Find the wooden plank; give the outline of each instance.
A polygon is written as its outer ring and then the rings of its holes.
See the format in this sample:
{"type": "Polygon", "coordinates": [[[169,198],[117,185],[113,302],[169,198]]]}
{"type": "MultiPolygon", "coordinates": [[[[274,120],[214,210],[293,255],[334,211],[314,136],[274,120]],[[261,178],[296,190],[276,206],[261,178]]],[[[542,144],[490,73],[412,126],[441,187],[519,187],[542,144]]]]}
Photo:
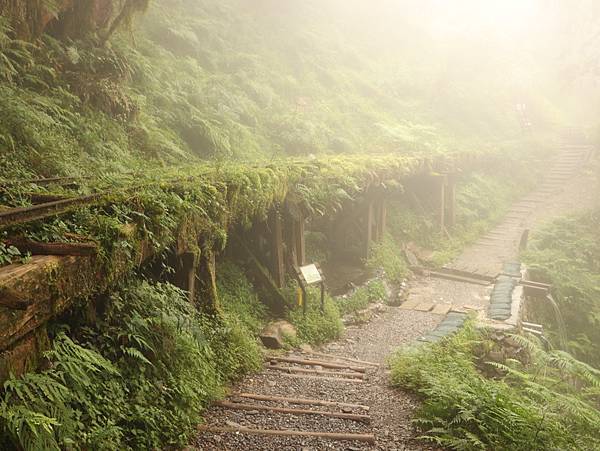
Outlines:
{"type": "Polygon", "coordinates": [[[320,410],[301,409],[293,408],[267,406],[259,404],[254,404],[236,403],[224,401],[214,403],[217,406],[234,410],[240,410],[263,411],[295,415],[311,415],[324,416],[334,418],[338,418],[364,422],[370,422],[370,418],[368,415],[348,413],[324,411],[320,410]]]}
{"type": "Polygon", "coordinates": [[[452,304],[435,304],[435,305],[431,313],[441,315],[445,315],[449,312],[452,307],[452,304]]]}
{"type": "Polygon", "coordinates": [[[411,310],[415,308],[421,301],[420,299],[409,299],[400,305],[400,309],[411,310]]]}
{"type": "Polygon", "coordinates": [[[269,358],[269,360],[281,362],[298,364],[302,365],[317,366],[321,366],[325,368],[342,369],[349,369],[356,372],[365,373],[367,368],[353,366],[321,361],[301,359],[289,357],[280,357],[274,356],[269,358]]]}
{"type": "Polygon", "coordinates": [[[425,312],[427,312],[431,311],[434,306],[434,303],[432,302],[422,302],[415,307],[414,310],[425,312]]]}
{"type": "Polygon", "coordinates": [[[238,428],[228,427],[223,427],[199,425],[196,429],[200,432],[219,433],[242,433],[256,435],[281,436],[294,437],[313,437],[339,441],[357,441],[375,444],[375,436],[371,434],[341,433],[318,432],[310,431],[287,430],[254,429],[243,427],[238,428]]]}
{"type": "Polygon", "coordinates": [[[369,406],[357,404],[337,402],[333,401],[311,399],[305,398],[294,398],[274,396],[246,393],[241,393],[237,394],[232,394],[232,398],[237,396],[250,399],[269,401],[280,401],[292,404],[310,405],[331,406],[352,408],[366,410],[370,410],[369,406]]]}

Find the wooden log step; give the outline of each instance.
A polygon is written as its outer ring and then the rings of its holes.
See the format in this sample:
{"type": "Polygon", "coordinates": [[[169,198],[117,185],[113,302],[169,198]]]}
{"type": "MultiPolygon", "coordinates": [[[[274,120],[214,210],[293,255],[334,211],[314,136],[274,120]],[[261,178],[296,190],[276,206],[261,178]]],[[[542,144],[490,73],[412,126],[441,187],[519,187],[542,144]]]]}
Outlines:
{"type": "Polygon", "coordinates": [[[254,404],[236,403],[224,401],[214,403],[216,406],[236,410],[265,411],[293,415],[313,415],[344,419],[369,423],[371,419],[369,415],[336,412],[317,410],[301,409],[278,407],[267,406],[259,404],[254,404]]]}
{"type": "Polygon", "coordinates": [[[328,376],[324,376],[305,374],[295,374],[284,372],[279,372],[280,375],[287,377],[304,379],[326,380],[339,382],[358,383],[364,383],[365,381],[364,379],[335,377],[328,376]]]}
{"type": "Polygon", "coordinates": [[[335,433],[310,431],[288,430],[256,429],[242,427],[240,428],[199,425],[196,429],[200,432],[221,433],[241,433],[257,435],[282,436],[293,437],[313,437],[337,441],[358,441],[375,444],[375,436],[371,434],[343,433],[335,433]]]}
{"type": "MultiPolygon", "coordinates": [[[[483,280],[479,278],[470,277],[438,271],[430,271],[428,276],[453,281],[486,286],[492,282],[488,280],[483,280]]],[[[477,243],[477,245],[481,245],[486,246],[486,243],[477,243]]]]}
{"type": "Polygon", "coordinates": [[[265,401],[284,402],[292,404],[309,405],[344,407],[364,410],[368,411],[371,407],[364,405],[331,401],[302,398],[294,398],[247,393],[240,393],[238,394],[232,394],[232,397],[239,397],[265,401]]]}
{"type": "Polygon", "coordinates": [[[323,371],[324,370],[309,369],[293,367],[289,367],[274,365],[267,365],[266,368],[272,370],[285,372],[290,373],[296,373],[311,374],[329,376],[340,376],[348,378],[363,378],[363,374],[359,373],[349,372],[323,371]]]}
{"type": "Polygon", "coordinates": [[[320,366],[325,368],[342,369],[349,369],[357,372],[364,373],[366,372],[366,368],[328,362],[313,360],[308,360],[289,357],[270,357],[269,360],[274,361],[304,365],[313,366],[320,366]]]}
{"type": "Polygon", "coordinates": [[[377,363],[366,361],[350,358],[341,356],[333,355],[314,351],[309,353],[310,354],[323,357],[328,357],[334,359],[346,361],[353,363],[359,364],[376,367],[377,367],[381,366],[377,363]]]}

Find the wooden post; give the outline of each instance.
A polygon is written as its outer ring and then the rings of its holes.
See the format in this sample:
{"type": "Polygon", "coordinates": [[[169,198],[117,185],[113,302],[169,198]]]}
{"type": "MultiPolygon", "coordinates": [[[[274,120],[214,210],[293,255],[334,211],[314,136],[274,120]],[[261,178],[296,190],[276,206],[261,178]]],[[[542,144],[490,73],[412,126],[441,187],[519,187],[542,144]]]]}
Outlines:
{"type": "Polygon", "coordinates": [[[438,185],[437,189],[438,205],[438,221],[441,233],[443,233],[445,229],[446,221],[446,216],[445,212],[446,208],[445,199],[446,176],[440,176],[435,178],[438,185]]]}
{"type": "Polygon", "coordinates": [[[365,240],[366,238],[365,254],[365,258],[369,258],[372,239],[373,237],[373,214],[374,210],[373,205],[373,200],[368,201],[366,220],[366,233],[365,240]]]}
{"type": "Polygon", "coordinates": [[[272,275],[277,287],[282,288],[285,282],[285,270],[283,248],[283,223],[281,216],[278,211],[272,209],[270,222],[271,230],[271,259],[272,257],[271,267],[272,275]]]}
{"type": "Polygon", "coordinates": [[[447,216],[446,220],[448,227],[454,227],[456,224],[456,182],[454,177],[450,175],[446,188],[446,212],[447,216]]]}
{"type": "Polygon", "coordinates": [[[377,241],[382,241],[385,234],[386,224],[386,218],[387,214],[386,203],[385,199],[381,199],[378,203],[377,210],[377,241]]]}
{"type": "Polygon", "coordinates": [[[200,255],[199,263],[196,275],[198,283],[198,296],[200,305],[200,309],[208,313],[217,313],[219,309],[219,301],[216,283],[216,279],[215,256],[213,250],[203,250],[200,255]]]}
{"type": "Polygon", "coordinates": [[[197,253],[189,251],[177,256],[177,262],[175,270],[175,285],[181,289],[188,292],[189,301],[193,303],[195,300],[196,290],[195,292],[196,273],[197,271],[199,258],[197,257],[197,253]]]}
{"type": "Polygon", "coordinates": [[[294,229],[294,244],[296,256],[297,264],[299,266],[303,266],[305,263],[305,223],[304,218],[300,220],[295,220],[293,225],[294,229]]]}

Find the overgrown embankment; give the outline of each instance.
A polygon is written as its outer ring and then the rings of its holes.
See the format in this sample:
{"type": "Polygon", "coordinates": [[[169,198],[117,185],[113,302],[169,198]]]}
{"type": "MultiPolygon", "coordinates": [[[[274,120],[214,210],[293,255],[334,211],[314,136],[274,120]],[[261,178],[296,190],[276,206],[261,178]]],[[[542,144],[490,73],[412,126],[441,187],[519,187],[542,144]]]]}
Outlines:
{"type": "MultiPolygon", "coordinates": [[[[222,395],[226,381],[261,366],[261,354],[256,341],[243,317],[227,313],[220,318],[204,316],[188,300],[185,294],[171,285],[148,282],[133,278],[105,299],[104,311],[93,322],[83,322],[79,313],[75,312],[67,323],[59,322],[53,325],[53,346],[40,373],[30,373],[6,382],[0,405],[0,442],[5,448],[42,449],[86,448],[97,449],[146,449],[172,445],[184,445],[188,436],[199,422],[202,409],[211,400],[222,395]]],[[[224,297],[239,295],[231,289],[224,297]]]]}
{"type": "Polygon", "coordinates": [[[391,358],[392,378],[394,384],[420,394],[424,400],[416,422],[426,439],[450,448],[469,450],[502,449],[526,450],[537,449],[574,449],[591,450],[600,447],[600,407],[598,403],[598,387],[600,383],[600,372],[562,351],[544,351],[534,338],[512,335],[504,340],[512,345],[512,353],[503,353],[501,343],[494,340],[494,332],[477,330],[471,325],[452,337],[433,344],[428,344],[412,349],[401,350],[391,358]]]}
{"type": "MultiPolygon", "coordinates": [[[[568,350],[580,358],[598,367],[600,366],[600,330],[597,325],[600,314],[600,210],[559,219],[536,231],[528,249],[523,256],[529,267],[530,278],[552,284],[552,294],[557,303],[566,327],[568,350]]],[[[550,334],[557,346],[561,346],[555,312],[548,303],[540,301],[532,305],[530,313],[532,318],[543,324],[550,334]]]]}

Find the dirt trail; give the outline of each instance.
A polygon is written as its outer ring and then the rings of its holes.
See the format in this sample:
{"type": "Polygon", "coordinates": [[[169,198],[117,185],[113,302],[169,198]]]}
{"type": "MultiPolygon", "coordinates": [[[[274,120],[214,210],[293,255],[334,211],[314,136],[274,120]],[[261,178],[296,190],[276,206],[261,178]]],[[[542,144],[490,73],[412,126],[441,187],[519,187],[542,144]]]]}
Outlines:
{"type": "MultiPolygon", "coordinates": [[[[227,407],[214,406],[206,412],[206,427],[226,428],[229,432],[201,432],[192,446],[204,450],[319,450],[328,449],[351,450],[421,450],[435,448],[418,440],[410,421],[419,405],[416,399],[408,393],[390,388],[388,371],[384,360],[399,346],[410,344],[435,328],[444,318],[447,310],[485,310],[492,287],[424,276],[411,280],[408,301],[401,307],[386,307],[367,324],[347,328],[343,338],[324,347],[322,356],[292,353],[290,357],[322,361],[314,365],[275,361],[270,361],[262,373],[248,377],[234,388],[227,407]],[[270,436],[253,434],[249,429],[359,434],[352,437],[373,442],[339,440],[300,436],[270,436]],[[352,403],[367,406],[368,411],[361,407],[346,407],[335,405],[297,404],[291,401],[267,401],[239,397],[240,393],[352,403]],[[267,411],[272,407],[370,416],[370,422],[306,413],[293,414],[267,411]],[[348,368],[329,368],[331,364],[342,366],[364,366],[364,374],[348,368]],[[378,363],[378,367],[343,360],[349,358],[378,363]],[[242,404],[252,404],[245,410],[238,410],[242,404]],[[328,373],[306,373],[314,370],[328,373]]],[[[501,271],[504,263],[516,259],[521,238],[524,230],[560,214],[592,206],[592,175],[581,171],[590,148],[578,146],[565,146],[539,188],[515,204],[500,224],[461,254],[449,267],[483,274],[496,275],[501,271]]]]}

